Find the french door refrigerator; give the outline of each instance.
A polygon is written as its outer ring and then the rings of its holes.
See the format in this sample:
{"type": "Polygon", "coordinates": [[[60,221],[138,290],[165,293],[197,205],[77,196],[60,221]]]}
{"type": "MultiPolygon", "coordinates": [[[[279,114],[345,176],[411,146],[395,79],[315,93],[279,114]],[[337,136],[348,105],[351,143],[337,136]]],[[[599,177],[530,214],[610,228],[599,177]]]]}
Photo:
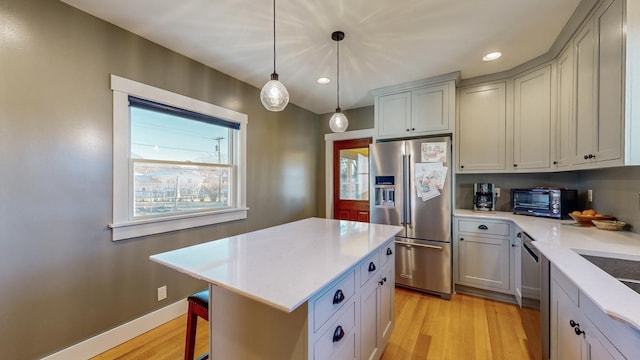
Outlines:
{"type": "Polygon", "coordinates": [[[381,142],[370,145],[370,184],[372,192],[370,203],[370,222],[403,226],[404,228],[395,238],[396,247],[395,280],[397,285],[435,294],[449,300],[452,292],[451,234],[452,198],[451,185],[452,153],[451,140],[448,136],[397,141],[381,142]]]}

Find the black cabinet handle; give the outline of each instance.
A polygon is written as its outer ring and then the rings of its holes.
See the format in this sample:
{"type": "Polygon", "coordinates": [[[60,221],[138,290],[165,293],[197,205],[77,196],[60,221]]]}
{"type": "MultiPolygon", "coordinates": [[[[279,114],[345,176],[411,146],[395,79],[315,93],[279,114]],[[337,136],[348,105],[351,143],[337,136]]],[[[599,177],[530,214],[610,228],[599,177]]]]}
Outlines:
{"type": "Polygon", "coordinates": [[[463,169],[464,167],[464,165],[461,165],[460,168],[463,169]]]}
{"type": "Polygon", "coordinates": [[[376,270],[376,266],[375,266],[374,262],[370,262],[368,269],[369,272],[375,271],[376,270]]]}
{"type": "Polygon", "coordinates": [[[577,335],[581,335],[585,333],[585,332],[580,329],[579,327],[575,327],[574,330],[575,334],[577,335]]]}
{"type": "Polygon", "coordinates": [[[393,250],[392,252],[391,248],[387,248],[386,253],[387,256],[389,256],[393,254],[393,250]]]}
{"type": "Polygon", "coordinates": [[[460,241],[464,241],[464,237],[463,239],[461,236],[460,241]]]}
{"type": "Polygon", "coordinates": [[[553,161],[553,164],[556,165],[559,163],[557,161],[553,161]]]}
{"type": "Polygon", "coordinates": [[[513,247],[517,246],[515,244],[511,244],[512,248],[513,247]]]}
{"type": "Polygon", "coordinates": [[[337,326],[337,327],[334,332],[333,337],[333,342],[339,342],[345,335],[344,331],[342,327],[343,326],[337,326]]]}
{"type": "Polygon", "coordinates": [[[574,328],[580,325],[578,324],[580,323],[575,322],[574,320],[570,320],[569,323],[572,328],[574,328]]]}
{"type": "Polygon", "coordinates": [[[483,230],[488,230],[488,227],[487,226],[483,224],[484,225],[480,225],[479,224],[478,229],[483,230]]]}
{"type": "Polygon", "coordinates": [[[411,128],[411,131],[415,131],[415,128],[411,128]]]}
{"type": "Polygon", "coordinates": [[[345,300],[345,296],[342,290],[340,289],[338,289],[334,295],[333,300],[333,304],[339,304],[343,301],[345,300]]]}
{"type": "Polygon", "coordinates": [[[518,165],[517,164],[513,164],[513,167],[517,167],[518,165]]]}
{"type": "Polygon", "coordinates": [[[522,236],[522,233],[520,232],[518,232],[516,236],[519,238],[523,237],[522,236]]]}
{"type": "Polygon", "coordinates": [[[407,128],[406,131],[409,132],[411,130],[407,128]]]}
{"type": "Polygon", "coordinates": [[[588,155],[584,155],[584,158],[585,160],[589,158],[588,155]]]}
{"type": "Polygon", "coordinates": [[[386,276],[385,278],[384,276],[382,279],[378,281],[379,285],[383,285],[387,280],[386,276]]]}

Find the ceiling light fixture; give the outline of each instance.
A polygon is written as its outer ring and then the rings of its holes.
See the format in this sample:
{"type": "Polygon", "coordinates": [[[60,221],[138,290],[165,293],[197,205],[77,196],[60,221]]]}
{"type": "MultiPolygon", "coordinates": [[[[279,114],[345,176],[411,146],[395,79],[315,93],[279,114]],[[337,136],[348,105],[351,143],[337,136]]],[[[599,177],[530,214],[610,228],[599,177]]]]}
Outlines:
{"type": "Polygon", "coordinates": [[[347,129],[348,125],[348,120],[346,116],[342,113],[339,104],[339,88],[340,90],[339,81],[339,42],[343,40],[345,36],[344,32],[340,31],[334,31],[331,36],[332,40],[336,41],[337,47],[337,77],[336,75],[337,83],[337,104],[336,111],[331,117],[329,123],[330,129],[334,132],[343,132],[347,129]]]}
{"type": "Polygon", "coordinates": [[[503,53],[499,52],[493,52],[486,55],[481,59],[484,61],[492,61],[497,59],[501,57],[503,53]]]}
{"type": "Polygon", "coordinates": [[[317,79],[317,83],[322,84],[326,84],[330,83],[331,80],[329,78],[323,77],[321,77],[317,79]]]}
{"type": "Polygon", "coordinates": [[[278,75],[276,71],[276,5],[274,0],[273,4],[273,63],[274,69],[271,75],[271,80],[266,83],[262,89],[260,95],[261,101],[263,105],[267,110],[276,112],[285,109],[289,101],[289,94],[286,88],[278,79],[278,75]]]}

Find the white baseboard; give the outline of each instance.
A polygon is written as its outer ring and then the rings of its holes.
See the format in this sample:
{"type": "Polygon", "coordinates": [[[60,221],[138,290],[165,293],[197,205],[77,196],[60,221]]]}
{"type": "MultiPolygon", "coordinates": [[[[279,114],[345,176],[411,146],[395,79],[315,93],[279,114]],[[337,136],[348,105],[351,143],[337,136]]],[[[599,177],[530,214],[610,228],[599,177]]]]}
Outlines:
{"type": "Polygon", "coordinates": [[[172,304],[112,329],[86,340],[48,356],[41,360],[83,360],[88,359],[108,350],[125,342],[173,319],[186,313],[187,309],[187,302],[186,299],[172,304]]]}

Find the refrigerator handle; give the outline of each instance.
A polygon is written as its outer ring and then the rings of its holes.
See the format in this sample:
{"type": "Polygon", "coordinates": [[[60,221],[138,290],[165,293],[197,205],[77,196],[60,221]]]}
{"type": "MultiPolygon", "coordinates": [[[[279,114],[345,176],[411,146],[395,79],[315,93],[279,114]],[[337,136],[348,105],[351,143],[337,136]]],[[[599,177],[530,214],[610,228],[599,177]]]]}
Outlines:
{"type": "MultiPolygon", "coordinates": [[[[402,181],[402,194],[403,192],[402,210],[401,225],[406,225],[406,194],[405,196],[407,189],[407,185],[406,181],[402,181]]],[[[402,174],[403,180],[407,178],[405,176],[406,174],[406,159],[407,155],[402,154],[402,174]]]]}
{"type": "Polygon", "coordinates": [[[404,183],[406,188],[404,193],[405,197],[405,216],[404,214],[406,224],[408,225],[411,224],[411,185],[415,179],[410,179],[411,154],[407,154],[409,155],[405,155],[406,164],[405,168],[404,179],[403,183],[404,183]]]}

